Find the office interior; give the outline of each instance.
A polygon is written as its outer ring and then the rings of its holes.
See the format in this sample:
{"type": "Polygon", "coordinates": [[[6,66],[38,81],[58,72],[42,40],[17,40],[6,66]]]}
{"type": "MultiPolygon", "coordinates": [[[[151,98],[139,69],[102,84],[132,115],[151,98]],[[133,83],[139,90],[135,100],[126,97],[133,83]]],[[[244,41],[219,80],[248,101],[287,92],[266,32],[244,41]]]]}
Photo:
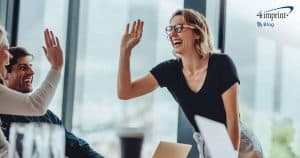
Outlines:
{"type": "Polygon", "coordinates": [[[86,140],[97,151],[106,157],[113,158],[119,157],[119,141],[116,132],[119,127],[125,125],[135,125],[143,128],[146,135],[143,146],[143,157],[150,157],[160,140],[185,143],[194,145],[188,157],[195,158],[198,153],[192,135],[193,130],[175,101],[166,89],[159,89],[152,93],[136,99],[124,101],[118,99],[116,89],[120,42],[126,24],[137,19],[143,19],[145,23],[143,36],[141,42],[132,54],[132,77],[136,78],[144,74],[157,64],[167,59],[174,58],[171,46],[165,33],[165,29],[173,12],[181,8],[192,8],[203,14],[207,19],[214,35],[214,45],[217,52],[228,54],[236,64],[241,83],[239,89],[239,108],[241,120],[251,129],[261,142],[265,158],[300,158],[300,104],[300,26],[300,2],[296,0],[254,0],[250,1],[242,0],[149,0],[145,1],[137,0],[0,0],[0,24],[4,26],[8,32],[8,37],[11,45],[24,47],[34,54],[33,67],[35,71],[34,88],[41,84],[49,68],[42,50],[43,40],[43,29],[48,28],[54,30],[61,40],[65,57],[64,71],[57,91],[50,107],[62,120],[65,127],[86,140]],[[273,19],[274,26],[259,26],[258,22],[262,20],[256,15],[261,11],[282,6],[293,6],[295,10],[285,19],[273,19]]]}

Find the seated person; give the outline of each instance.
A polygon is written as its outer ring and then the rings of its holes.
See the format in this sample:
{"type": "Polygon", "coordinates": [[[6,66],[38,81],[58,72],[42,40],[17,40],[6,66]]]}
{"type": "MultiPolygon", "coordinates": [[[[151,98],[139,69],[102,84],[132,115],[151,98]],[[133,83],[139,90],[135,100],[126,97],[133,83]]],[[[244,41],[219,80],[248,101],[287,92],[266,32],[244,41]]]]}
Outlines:
{"type": "MultiPolygon", "coordinates": [[[[40,87],[36,91],[29,95],[18,92],[13,90],[6,87],[5,79],[7,75],[6,65],[8,65],[10,60],[11,55],[8,51],[9,45],[6,33],[4,27],[0,25],[0,101],[0,113],[4,114],[23,115],[34,115],[38,116],[42,115],[47,111],[47,107],[51,100],[54,95],[60,77],[61,71],[63,64],[63,53],[60,46],[59,40],[51,30],[45,28],[44,32],[45,46],[43,46],[44,52],[48,60],[51,65],[51,68],[46,78],[40,87]]],[[[8,156],[8,143],[4,135],[2,130],[0,130],[0,157],[5,158],[8,156]]]]}
{"type": "MultiPolygon", "coordinates": [[[[6,82],[8,87],[17,91],[24,93],[28,93],[32,92],[32,84],[34,72],[32,68],[31,60],[33,56],[23,48],[19,47],[13,47],[9,49],[9,51],[13,57],[10,61],[10,63],[7,67],[8,74],[7,75],[7,80],[6,82]]],[[[77,137],[69,131],[65,130],[66,140],[66,155],[70,158],[104,158],[91,148],[88,143],[81,139],[77,137]]],[[[54,113],[49,110],[47,110],[46,114],[42,116],[24,116],[4,115],[0,115],[2,123],[2,129],[4,133],[7,138],[9,137],[9,130],[11,123],[16,122],[26,122],[24,123],[33,122],[40,122],[54,124],[62,125],[61,121],[54,113]]]]}

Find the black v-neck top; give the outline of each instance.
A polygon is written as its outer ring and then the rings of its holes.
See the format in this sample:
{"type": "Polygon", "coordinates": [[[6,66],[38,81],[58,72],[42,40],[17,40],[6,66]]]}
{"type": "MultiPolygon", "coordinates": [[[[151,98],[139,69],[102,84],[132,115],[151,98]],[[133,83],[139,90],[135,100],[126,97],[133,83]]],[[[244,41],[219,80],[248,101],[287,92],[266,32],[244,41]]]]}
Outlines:
{"type": "Polygon", "coordinates": [[[226,126],[226,116],[224,106],[221,95],[234,84],[237,82],[240,83],[237,72],[235,66],[233,62],[229,56],[225,54],[210,54],[207,71],[206,77],[202,86],[200,90],[197,92],[192,91],[188,85],[182,71],[183,66],[181,59],[172,59],[161,63],[156,66],[150,71],[157,81],[161,87],[166,87],[180,106],[190,122],[196,131],[199,131],[197,127],[194,119],[194,115],[197,114],[222,123],[226,126]]]}

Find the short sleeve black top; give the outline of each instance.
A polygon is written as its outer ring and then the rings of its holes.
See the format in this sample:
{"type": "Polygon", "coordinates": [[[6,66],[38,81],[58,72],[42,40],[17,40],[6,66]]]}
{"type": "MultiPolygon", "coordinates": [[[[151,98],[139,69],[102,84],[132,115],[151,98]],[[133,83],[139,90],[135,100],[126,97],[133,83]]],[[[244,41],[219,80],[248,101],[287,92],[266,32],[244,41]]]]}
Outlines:
{"type": "Polygon", "coordinates": [[[224,106],[221,95],[234,84],[239,81],[238,75],[235,66],[233,62],[229,56],[225,54],[210,54],[207,71],[206,77],[202,87],[198,92],[193,92],[188,86],[182,71],[183,66],[181,59],[172,59],[161,63],[156,66],[150,71],[157,81],[160,87],[166,87],[180,106],[190,122],[196,131],[199,131],[197,127],[193,116],[197,114],[222,123],[226,126],[226,116],[224,106]]]}

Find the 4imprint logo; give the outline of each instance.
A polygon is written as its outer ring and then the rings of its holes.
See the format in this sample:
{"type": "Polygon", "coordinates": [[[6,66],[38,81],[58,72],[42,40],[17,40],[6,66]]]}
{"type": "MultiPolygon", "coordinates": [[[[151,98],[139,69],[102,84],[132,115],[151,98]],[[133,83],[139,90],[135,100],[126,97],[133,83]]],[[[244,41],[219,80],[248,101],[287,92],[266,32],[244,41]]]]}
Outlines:
{"type": "Polygon", "coordinates": [[[294,8],[293,6],[282,6],[284,7],[280,7],[266,10],[267,11],[262,11],[262,10],[258,12],[256,16],[258,17],[257,26],[258,27],[275,27],[275,25],[274,21],[276,20],[278,20],[276,21],[285,19],[293,12],[294,8]]]}

